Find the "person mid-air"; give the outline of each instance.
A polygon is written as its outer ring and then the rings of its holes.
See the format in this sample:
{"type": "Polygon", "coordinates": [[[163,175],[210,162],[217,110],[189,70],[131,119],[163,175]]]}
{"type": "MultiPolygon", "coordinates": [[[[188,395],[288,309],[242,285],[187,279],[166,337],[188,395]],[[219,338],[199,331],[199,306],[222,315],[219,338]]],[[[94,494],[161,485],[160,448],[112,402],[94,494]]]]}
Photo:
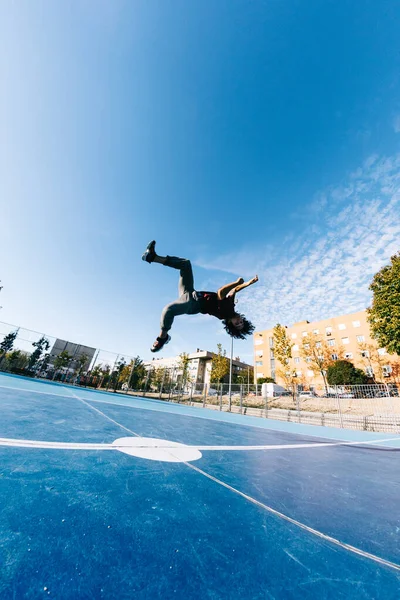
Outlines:
{"type": "Polygon", "coordinates": [[[151,349],[152,352],[158,352],[172,339],[168,333],[176,316],[186,314],[190,315],[199,313],[208,314],[222,320],[224,327],[228,334],[235,338],[243,339],[254,331],[254,325],[241,314],[235,311],[235,297],[236,293],[258,281],[258,275],[246,282],[241,278],[220,288],[217,292],[199,291],[194,290],[194,281],[192,268],[190,260],[167,255],[164,257],[156,254],[155,248],[156,242],[151,240],[142,256],[142,260],[148,263],[158,263],[179,270],[180,274],[178,289],[179,298],[164,307],[161,317],[161,331],[151,349]]]}

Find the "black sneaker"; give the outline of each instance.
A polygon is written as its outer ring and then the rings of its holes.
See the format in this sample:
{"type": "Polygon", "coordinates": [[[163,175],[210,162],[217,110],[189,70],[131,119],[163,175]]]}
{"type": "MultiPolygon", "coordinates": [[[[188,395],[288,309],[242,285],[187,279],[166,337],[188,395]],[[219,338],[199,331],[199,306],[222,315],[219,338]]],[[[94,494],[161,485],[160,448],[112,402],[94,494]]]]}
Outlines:
{"type": "Polygon", "coordinates": [[[151,263],[153,262],[156,255],[155,248],[156,241],[153,240],[148,244],[146,249],[142,256],[142,260],[151,263]]]}
{"type": "Polygon", "coordinates": [[[154,353],[159,351],[167,344],[168,344],[171,339],[171,336],[167,334],[166,338],[161,338],[157,337],[155,342],[150,350],[154,353]]]}

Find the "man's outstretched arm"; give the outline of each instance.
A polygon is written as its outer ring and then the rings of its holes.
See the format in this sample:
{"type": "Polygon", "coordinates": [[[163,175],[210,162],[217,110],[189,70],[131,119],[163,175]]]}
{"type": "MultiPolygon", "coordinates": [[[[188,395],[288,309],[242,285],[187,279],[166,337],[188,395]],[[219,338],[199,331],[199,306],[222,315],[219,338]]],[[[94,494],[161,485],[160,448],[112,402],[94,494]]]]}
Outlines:
{"type": "Polygon", "coordinates": [[[258,282],[258,277],[257,275],[254,277],[246,282],[244,282],[238,285],[228,293],[228,296],[235,294],[240,291],[258,282]]]}

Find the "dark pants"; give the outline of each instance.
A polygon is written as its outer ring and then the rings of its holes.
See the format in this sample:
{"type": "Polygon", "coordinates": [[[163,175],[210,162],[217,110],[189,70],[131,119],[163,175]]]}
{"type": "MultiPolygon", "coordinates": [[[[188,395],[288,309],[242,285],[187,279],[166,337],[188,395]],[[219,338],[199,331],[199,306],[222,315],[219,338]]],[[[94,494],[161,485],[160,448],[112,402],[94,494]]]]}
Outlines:
{"type": "Polygon", "coordinates": [[[199,302],[193,298],[194,286],[194,281],[191,263],[188,259],[180,258],[171,256],[167,256],[166,266],[180,270],[180,275],[178,287],[178,299],[164,307],[161,317],[161,329],[165,332],[169,331],[176,316],[187,314],[198,314],[200,310],[199,302]]]}

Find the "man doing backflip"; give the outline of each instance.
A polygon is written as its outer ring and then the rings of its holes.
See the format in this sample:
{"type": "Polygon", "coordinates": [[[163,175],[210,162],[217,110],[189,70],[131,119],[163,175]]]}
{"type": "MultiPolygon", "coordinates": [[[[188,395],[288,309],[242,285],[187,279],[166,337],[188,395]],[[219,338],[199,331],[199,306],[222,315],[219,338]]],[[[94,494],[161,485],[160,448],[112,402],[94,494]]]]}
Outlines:
{"type": "Polygon", "coordinates": [[[184,314],[208,314],[222,320],[224,327],[228,334],[235,338],[243,339],[254,331],[254,325],[241,314],[235,311],[235,293],[259,281],[257,275],[246,283],[241,277],[234,282],[221,287],[217,292],[195,291],[194,286],[194,281],[191,262],[187,259],[170,256],[159,256],[155,250],[156,241],[151,241],[142,256],[142,260],[151,263],[158,263],[179,270],[180,274],[178,289],[178,299],[164,307],[161,317],[161,331],[151,349],[152,352],[158,352],[172,339],[168,333],[176,316],[184,314]]]}

